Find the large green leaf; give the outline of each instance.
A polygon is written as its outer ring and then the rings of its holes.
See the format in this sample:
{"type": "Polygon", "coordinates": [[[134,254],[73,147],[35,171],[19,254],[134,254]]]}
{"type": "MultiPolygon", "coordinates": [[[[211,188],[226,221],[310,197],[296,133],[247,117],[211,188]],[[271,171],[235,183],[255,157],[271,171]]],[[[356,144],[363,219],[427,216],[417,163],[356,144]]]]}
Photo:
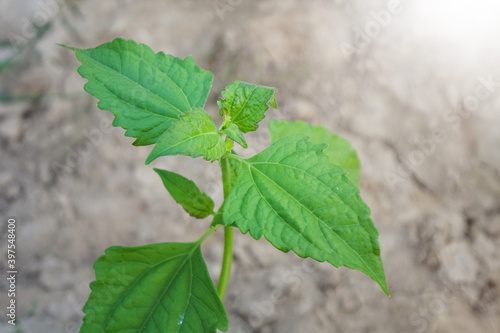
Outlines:
{"type": "Polygon", "coordinates": [[[294,135],[301,135],[308,136],[312,143],[329,145],[324,151],[331,163],[341,166],[346,171],[349,178],[354,184],[359,185],[360,181],[360,162],[356,152],[348,141],[331,132],[327,129],[321,126],[314,126],[306,122],[300,121],[291,122],[286,120],[278,121],[274,119],[270,121],[269,126],[272,142],[276,142],[285,136],[294,135]]]}
{"type": "MultiPolygon", "coordinates": [[[[228,164],[222,168],[226,168],[226,176],[228,177],[226,181],[229,183],[229,187],[232,188],[237,178],[241,168],[241,164],[240,160],[231,158],[226,158],[225,160],[228,164]]],[[[223,159],[220,163],[222,164],[224,161],[223,159]]]]}
{"type": "Polygon", "coordinates": [[[78,59],[82,64],[77,71],[88,80],[84,87],[87,92],[99,99],[98,108],[110,111],[115,115],[114,126],[120,126],[127,130],[125,135],[137,138],[133,145],[147,145],[155,143],[160,136],[177,120],[179,116],[196,108],[203,108],[213,81],[213,73],[201,69],[194,62],[193,58],[189,56],[183,60],[160,52],[155,54],[149,47],[143,44],[138,44],[132,40],[126,40],[118,38],[109,43],[105,43],[95,48],[85,49],[72,48],[78,59]]]}
{"type": "Polygon", "coordinates": [[[241,161],[241,167],[231,192],[225,201],[222,215],[223,225],[235,225],[244,233],[249,232],[257,240],[263,236],[277,248],[285,252],[292,250],[302,257],[310,257],[319,261],[327,261],[336,267],[345,266],[365,273],[378,283],[384,291],[388,294],[378,240],[378,232],[370,217],[370,209],[362,200],[358,189],[347,177],[345,172],[341,167],[330,164],[323,150],[327,145],[315,145],[302,136],[288,136],[272,144],[262,152],[248,159],[231,156],[241,161]]]}
{"type": "Polygon", "coordinates": [[[184,155],[194,157],[202,156],[207,160],[218,160],[226,151],[226,147],[211,118],[204,110],[197,109],[180,117],[178,121],[171,126],[157,142],[147,159],[146,164],[150,163],[157,158],[161,156],[174,155],[184,155]]]}
{"type": "Polygon", "coordinates": [[[228,327],[227,314],[211,280],[200,250],[200,243],[169,243],[155,244],[139,247],[112,247],[107,249],[105,254],[95,262],[96,281],[91,283],[92,292],[84,308],[85,315],[80,333],[114,332],[127,333],[211,333],[218,329],[226,331],[228,327]]]}
{"type": "Polygon", "coordinates": [[[254,85],[239,81],[235,81],[222,92],[223,99],[219,100],[220,114],[225,117],[229,116],[232,123],[236,124],[243,133],[254,131],[258,128],[258,123],[265,117],[264,113],[270,106],[277,108],[275,97],[276,89],[267,87],[254,85]]]}
{"type": "Polygon", "coordinates": [[[161,178],[164,185],[168,191],[176,201],[178,203],[192,216],[198,218],[205,218],[213,213],[214,206],[214,202],[206,193],[202,192],[194,182],[176,173],[165,170],[157,169],[155,167],[155,170],[161,178]]]}

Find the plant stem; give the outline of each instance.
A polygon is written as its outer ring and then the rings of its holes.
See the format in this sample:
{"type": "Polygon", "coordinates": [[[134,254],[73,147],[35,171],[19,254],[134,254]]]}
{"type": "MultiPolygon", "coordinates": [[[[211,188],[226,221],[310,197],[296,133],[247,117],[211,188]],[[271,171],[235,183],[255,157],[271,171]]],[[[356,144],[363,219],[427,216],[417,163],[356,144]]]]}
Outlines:
{"type": "Polygon", "coordinates": [[[222,267],[218,285],[217,290],[219,296],[223,301],[227,288],[231,269],[233,254],[233,227],[225,226],[224,229],[224,250],[222,267]]]}
{"type": "Polygon", "coordinates": [[[216,229],[220,227],[220,225],[216,226],[212,226],[208,231],[203,234],[197,242],[201,245],[209,235],[213,233],[216,229]]]}
{"type": "MultiPolygon", "coordinates": [[[[231,268],[233,256],[233,227],[225,226],[224,229],[224,251],[223,258],[222,267],[218,284],[217,290],[219,297],[223,300],[227,289],[231,268]]],[[[224,199],[226,199],[230,191],[232,186],[230,176],[230,167],[229,162],[227,158],[222,158],[220,162],[222,175],[224,199]]]]}

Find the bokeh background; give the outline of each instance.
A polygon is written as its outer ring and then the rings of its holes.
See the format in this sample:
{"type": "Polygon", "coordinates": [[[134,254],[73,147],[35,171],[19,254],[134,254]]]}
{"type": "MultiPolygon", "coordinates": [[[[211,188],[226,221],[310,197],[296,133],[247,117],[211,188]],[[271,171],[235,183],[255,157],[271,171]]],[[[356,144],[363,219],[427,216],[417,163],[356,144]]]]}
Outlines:
{"type": "MultiPolygon", "coordinates": [[[[387,298],[374,282],[359,272],[301,259],[292,253],[282,254],[263,240],[257,242],[248,235],[236,234],[233,271],[225,304],[230,316],[230,333],[433,332],[498,332],[500,325],[500,99],[500,6],[494,0],[395,0],[384,1],[308,0],[188,0],[180,1],[84,0],[0,0],[0,205],[1,231],[0,328],[1,333],[75,333],[81,325],[82,308],[90,292],[88,285],[94,278],[92,263],[111,245],[137,246],[147,243],[198,239],[210,222],[188,218],[166,191],[151,167],[157,167],[179,172],[192,179],[220,204],[222,196],[219,165],[183,157],[160,158],[150,166],[143,165],[151,147],[133,147],[121,128],[110,128],[111,114],[96,108],[96,101],[82,90],[85,81],[76,72],[78,64],[72,52],[55,44],[61,43],[82,48],[93,47],[117,37],[130,38],[179,57],[193,55],[198,65],[216,74],[206,111],[217,117],[216,101],[221,90],[236,79],[278,88],[278,111],[268,111],[268,118],[306,121],[323,126],[350,140],[362,159],[361,195],[373,210],[372,217],[380,232],[380,241],[391,297],[387,298]],[[15,328],[5,323],[6,219],[12,215],[18,220],[18,324],[15,328]],[[282,295],[277,302],[270,296],[282,295]]],[[[222,232],[215,233],[202,248],[212,276],[218,278],[222,253],[222,232]]],[[[247,156],[262,150],[269,142],[266,120],[250,138],[247,156]]]]}

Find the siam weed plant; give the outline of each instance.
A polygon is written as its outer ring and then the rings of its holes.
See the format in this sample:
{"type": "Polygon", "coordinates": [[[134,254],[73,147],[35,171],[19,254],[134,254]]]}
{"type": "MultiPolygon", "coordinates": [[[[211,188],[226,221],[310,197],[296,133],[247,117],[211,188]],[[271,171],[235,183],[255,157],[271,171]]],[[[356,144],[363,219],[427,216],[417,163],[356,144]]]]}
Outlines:
{"type": "Polygon", "coordinates": [[[84,308],[83,333],[111,332],[134,333],[209,333],[228,330],[228,318],[223,303],[231,269],[234,227],[258,240],[263,236],[278,249],[284,252],[293,251],[300,257],[309,257],[321,262],[327,261],[336,267],[344,266],[363,272],[374,280],[388,294],[378,240],[378,232],[370,217],[370,210],[359,195],[359,159],[349,142],[320,126],[313,126],[307,123],[271,120],[269,130],[273,141],[268,148],[250,158],[241,158],[233,150],[234,142],[247,149],[244,134],[256,130],[269,106],[276,108],[275,89],[237,81],[227,87],[218,102],[222,125],[217,129],[212,119],[203,109],[213,81],[213,74],[198,67],[190,56],[183,60],[160,52],[155,54],[149,47],[131,40],[117,39],[90,49],[72,48],[81,64],[77,71],[87,80],[84,89],[99,100],[98,107],[112,112],[115,117],[113,125],[124,128],[127,136],[136,138],[135,146],[154,145],[146,164],[160,157],[174,155],[201,157],[210,162],[218,161],[221,167],[224,198],[223,204],[215,211],[213,200],[192,181],[181,175],[165,170],[154,169],[173,198],[192,216],[200,219],[211,217],[212,221],[205,234],[195,241],[183,243],[171,242],[134,247],[112,246],[94,264],[96,279],[90,286],[92,291],[84,308]],[[221,274],[216,288],[210,277],[200,249],[204,241],[218,228],[224,228],[224,250],[221,274]]]}

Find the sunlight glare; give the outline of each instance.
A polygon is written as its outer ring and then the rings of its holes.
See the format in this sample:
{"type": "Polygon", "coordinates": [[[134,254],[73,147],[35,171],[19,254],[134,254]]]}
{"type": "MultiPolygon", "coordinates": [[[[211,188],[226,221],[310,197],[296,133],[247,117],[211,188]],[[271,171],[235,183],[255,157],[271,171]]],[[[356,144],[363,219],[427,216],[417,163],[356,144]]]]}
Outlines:
{"type": "Polygon", "coordinates": [[[475,43],[489,39],[500,32],[500,0],[420,0],[416,5],[418,9],[419,21],[425,25],[425,30],[438,37],[450,39],[466,43],[475,43]]]}

